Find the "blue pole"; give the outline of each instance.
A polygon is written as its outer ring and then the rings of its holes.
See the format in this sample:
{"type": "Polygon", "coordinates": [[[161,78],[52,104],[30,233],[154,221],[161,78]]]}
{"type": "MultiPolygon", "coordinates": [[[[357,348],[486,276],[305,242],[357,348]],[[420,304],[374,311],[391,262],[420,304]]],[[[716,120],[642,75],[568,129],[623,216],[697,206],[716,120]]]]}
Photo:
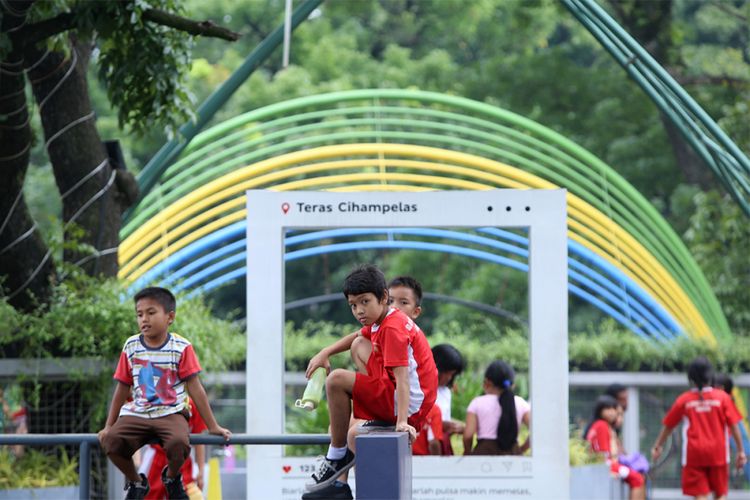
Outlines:
{"type": "Polygon", "coordinates": [[[79,448],[79,479],[80,483],[79,490],[79,500],[88,500],[90,497],[90,480],[91,468],[90,447],[90,443],[87,441],[81,441],[79,448]]]}

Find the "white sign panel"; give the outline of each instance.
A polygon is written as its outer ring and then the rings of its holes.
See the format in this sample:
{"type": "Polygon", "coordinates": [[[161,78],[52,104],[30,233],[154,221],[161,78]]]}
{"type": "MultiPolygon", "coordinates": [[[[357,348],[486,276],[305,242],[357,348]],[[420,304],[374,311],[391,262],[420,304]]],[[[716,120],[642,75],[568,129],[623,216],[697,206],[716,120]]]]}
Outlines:
{"type": "MultiPolygon", "coordinates": [[[[532,456],[413,457],[413,500],[471,500],[483,498],[567,498],[569,481],[568,450],[567,263],[566,195],[565,190],[492,190],[488,191],[444,191],[411,193],[371,192],[346,193],[247,191],[247,433],[264,435],[284,433],[284,262],[284,234],[287,229],[423,227],[482,227],[529,228],[529,319],[530,353],[529,392],[532,411],[530,435],[532,444],[532,456]]],[[[250,499],[299,499],[314,460],[282,456],[282,446],[249,446],[248,452],[247,494],[250,499]]]]}

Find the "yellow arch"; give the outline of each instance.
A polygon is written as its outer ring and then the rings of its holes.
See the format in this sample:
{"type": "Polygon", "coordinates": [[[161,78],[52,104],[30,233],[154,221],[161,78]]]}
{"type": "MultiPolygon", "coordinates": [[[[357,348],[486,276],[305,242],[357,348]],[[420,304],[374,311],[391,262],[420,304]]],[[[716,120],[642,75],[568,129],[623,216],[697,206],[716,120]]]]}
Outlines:
{"type": "MultiPolygon", "coordinates": [[[[354,190],[352,186],[330,186],[330,184],[369,181],[389,182],[394,181],[436,185],[462,189],[489,189],[497,186],[519,188],[557,188],[554,184],[516,168],[488,159],[456,152],[421,146],[386,144],[364,144],[360,145],[327,146],[272,158],[230,173],[198,189],[167,207],[127,238],[121,246],[122,276],[133,281],[162,260],[186,245],[219,228],[244,218],[244,209],[212,221],[215,217],[244,205],[243,193],[247,189],[262,187],[278,190],[310,189],[327,185],[327,189],[354,190]],[[394,167],[427,170],[477,178],[490,184],[480,183],[462,179],[413,174],[393,173],[373,168],[373,173],[337,175],[272,184],[286,178],[339,169],[354,169],[358,171],[384,161],[386,167],[394,167]],[[475,168],[411,160],[372,158],[316,163],[280,170],[290,164],[343,156],[372,155],[373,153],[402,155],[468,164],[475,168]],[[175,239],[191,230],[187,236],[175,239]],[[233,196],[237,198],[222,201],[233,196]]],[[[624,267],[627,274],[656,297],[693,334],[713,341],[713,336],[702,317],[681,288],[652,255],[631,236],[603,214],[579,198],[568,194],[570,237],[599,254],[618,267],[624,267]],[[611,240],[618,241],[622,248],[612,244],[611,240]]],[[[382,190],[391,184],[366,184],[371,190],[382,190]]],[[[402,187],[413,191],[415,186],[402,187]]]]}

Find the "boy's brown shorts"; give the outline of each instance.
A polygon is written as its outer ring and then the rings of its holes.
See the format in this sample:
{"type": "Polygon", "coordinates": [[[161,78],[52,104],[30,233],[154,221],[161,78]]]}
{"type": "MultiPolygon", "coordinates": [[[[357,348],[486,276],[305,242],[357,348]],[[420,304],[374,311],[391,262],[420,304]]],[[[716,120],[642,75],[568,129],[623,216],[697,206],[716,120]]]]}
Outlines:
{"type": "Polygon", "coordinates": [[[121,416],[110,429],[101,444],[107,455],[115,455],[129,458],[139,449],[146,444],[157,441],[163,446],[169,460],[175,460],[179,458],[186,459],[190,452],[188,418],[182,412],[162,417],[154,418],[146,418],[130,416],[121,416]]]}

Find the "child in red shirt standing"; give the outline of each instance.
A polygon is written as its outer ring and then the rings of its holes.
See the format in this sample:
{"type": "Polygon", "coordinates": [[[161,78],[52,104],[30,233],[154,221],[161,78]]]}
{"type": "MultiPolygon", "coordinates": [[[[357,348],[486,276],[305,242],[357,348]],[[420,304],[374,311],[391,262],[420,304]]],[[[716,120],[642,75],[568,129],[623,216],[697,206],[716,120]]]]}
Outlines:
{"type": "Polygon", "coordinates": [[[354,454],[346,445],[352,407],[354,418],[383,422],[394,426],[397,432],[408,432],[412,441],[416,436],[417,428],[421,428],[435,402],[437,386],[437,371],[429,345],[423,332],[406,314],[388,305],[388,291],[383,273],[375,266],[365,265],[357,268],[345,279],[343,292],[353,314],[364,328],[343,338],[322,351],[311,360],[307,371],[311,373],[319,366],[328,366],[328,356],[350,349],[357,337],[362,336],[370,341],[373,349],[366,361],[367,373],[338,369],[331,372],[327,378],[326,387],[331,429],[331,446],[306,488],[310,492],[318,492],[334,484],[335,480],[354,465],[354,454]]]}
{"type": "Polygon", "coordinates": [[[439,406],[435,404],[427,416],[421,429],[418,429],[418,435],[412,445],[412,455],[442,455],[443,429],[442,413],[439,406]]]}
{"type": "MultiPolygon", "coordinates": [[[[138,471],[146,475],[150,489],[143,500],[162,500],[169,497],[161,478],[161,472],[168,464],[166,452],[161,444],[150,444],[144,449],[138,471]]],[[[203,470],[205,466],[205,445],[193,445],[197,474],[194,474],[194,462],[189,455],[185,461],[181,469],[182,482],[186,493],[191,500],[202,499],[203,479],[203,470]]],[[[190,416],[188,423],[190,433],[200,434],[207,430],[207,426],[193,404],[192,400],[189,400],[190,416]]]]}
{"type": "Polygon", "coordinates": [[[716,500],[724,500],[728,492],[729,462],[728,432],[729,428],[737,445],[736,467],[740,468],[747,462],[738,425],[741,418],[730,398],[725,392],[711,387],[712,367],[709,361],[704,357],[697,357],[688,367],[688,379],[694,387],[679,396],[663,420],[663,426],[652,448],[652,457],[656,461],[661,454],[664,441],[680,421],[683,423],[682,470],[682,490],[684,494],[705,500],[712,491],[716,500]]]}

